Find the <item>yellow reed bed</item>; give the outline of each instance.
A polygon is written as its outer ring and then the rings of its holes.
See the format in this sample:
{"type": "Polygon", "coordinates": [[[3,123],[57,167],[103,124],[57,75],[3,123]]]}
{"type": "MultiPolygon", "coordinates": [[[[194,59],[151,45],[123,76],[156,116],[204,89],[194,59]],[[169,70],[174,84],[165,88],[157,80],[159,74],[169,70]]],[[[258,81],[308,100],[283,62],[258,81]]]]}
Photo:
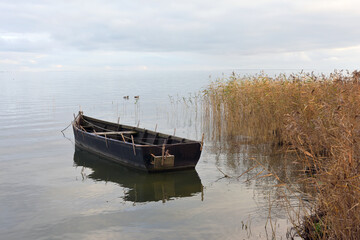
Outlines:
{"type": "Polygon", "coordinates": [[[290,76],[282,75],[275,77],[270,77],[263,74],[252,76],[241,77],[234,74],[228,78],[213,82],[204,92],[204,112],[207,125],[212,131],[212,137],[219,140],[241,136],[253,143],[268,143],[274,146],[281,146],[284,151],[291,150],[301,153],[299,159],[307,171],[302,180],[315,192],[311,214],[303,218],[298,228],[299,233],[305,238],[314,239],[359,239],[360,233],[360,72],[354,71],[353,73],[335,72],[327,76],[308,73],[295,74],[290,76]]]}

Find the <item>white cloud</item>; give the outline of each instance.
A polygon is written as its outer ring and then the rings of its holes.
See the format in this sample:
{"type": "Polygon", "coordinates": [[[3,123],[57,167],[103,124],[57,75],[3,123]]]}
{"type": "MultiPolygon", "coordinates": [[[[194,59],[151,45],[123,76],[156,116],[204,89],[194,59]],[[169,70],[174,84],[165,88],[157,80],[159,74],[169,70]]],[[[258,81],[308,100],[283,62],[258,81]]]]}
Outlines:
{"type": "Polygon", "coordinates": [[[305,0],[301,1],[294,1],[296,7],[308,12],[324,13],[329,14],[331,13],[336,14],[342,13],[349,14],[360,14],[360,2],[357,0],[341,0],[343,1],[335,0],[305,0]]]}
{"type": "Polygon", "coordinates": [[[8,64],[15,65],[19,64],[19,62],[14,60],[6,59],[0,59],[0,64],[8,64]]]}

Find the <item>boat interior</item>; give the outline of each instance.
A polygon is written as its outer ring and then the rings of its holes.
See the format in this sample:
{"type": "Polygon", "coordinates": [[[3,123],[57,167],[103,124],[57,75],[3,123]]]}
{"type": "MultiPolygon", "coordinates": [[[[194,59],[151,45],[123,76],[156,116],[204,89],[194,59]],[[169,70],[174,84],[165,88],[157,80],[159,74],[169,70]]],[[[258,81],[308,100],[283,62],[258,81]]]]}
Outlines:
{"type": "Polygon", "coordinates": [[[168,135],[153,131],[125,125],[113,123],[108,122],[88,117],[84,115],[79,114],[75,122],[76,126],[81,130],[90,133],[121,141],[132,143],[139,145],[153,145],[157,146],[161,145],[176,144],[190,142],[194,142],[184,138],[175,137],[177,136],[168,135]]]}

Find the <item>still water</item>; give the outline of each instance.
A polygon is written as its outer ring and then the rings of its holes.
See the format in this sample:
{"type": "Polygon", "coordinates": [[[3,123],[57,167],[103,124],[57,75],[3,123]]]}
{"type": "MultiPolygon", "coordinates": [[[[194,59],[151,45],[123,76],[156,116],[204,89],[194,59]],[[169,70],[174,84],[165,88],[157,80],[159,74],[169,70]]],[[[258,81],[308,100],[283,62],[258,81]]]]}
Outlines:
{"type": "MultiPolygon", "coordinates": [[[[196,96],[210,81],[222,76],[223,72],[143,72],[46,72],[38,73],[0,72],[0,230],[1,239],[218,239],[271,239],[271,230],[267,222],[269,213],[269,196],[273,194],[274,180],[267,178],[250,180],[251,173],[235,178],[224,178],[222,171],[233,176],[238,176],[254,164],[238,145],[229,151],[208,139],[196,170],[161,174],[148,174],[121,167],[84,151],[76,149],[73,142],[73,134],[70,126],[62,135],[61,130],[65,128],[80,109],[87,115],[115,122],[120,117],[121,123],[153,129],[169,134],[200,140],[203,130],[201,107],[196,96]]],[[[285,210],[274,204],[271,209],[273,226],[276,230],[276,238],[284,238],[289,224],[285,210]]],[[[272,167],[282,168],[280,164],[272,167]]]]}

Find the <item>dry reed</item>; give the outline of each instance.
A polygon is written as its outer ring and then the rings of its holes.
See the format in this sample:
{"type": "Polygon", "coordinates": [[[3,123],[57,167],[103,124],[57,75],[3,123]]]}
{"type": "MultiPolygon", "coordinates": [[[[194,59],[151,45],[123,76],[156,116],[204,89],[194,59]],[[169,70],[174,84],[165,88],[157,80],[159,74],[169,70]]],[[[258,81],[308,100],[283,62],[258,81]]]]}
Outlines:
{"type": "Polygon", "coordinates": [[[358,239],[360,235],[360,88],[360,72],[347,73],[341,72],[333,72],[328,76],[309,73],[302,73],[288,76],[282,75],[273,78],[263,74],[253,76],[241,77],[234,74],[227,79],[214,82],[204,91],[204,119],[208,121],[208,126],[214,138],[220,140],[235,138],[243,138],[248,142],[260,144],[268,144],[301,153],[299,159],[306,170],[303,180],[310,191],[315,192],[311,207],[311,213],[304,216],[301,222],[297,224],[298,231],[304,239],[358,239]]]}

